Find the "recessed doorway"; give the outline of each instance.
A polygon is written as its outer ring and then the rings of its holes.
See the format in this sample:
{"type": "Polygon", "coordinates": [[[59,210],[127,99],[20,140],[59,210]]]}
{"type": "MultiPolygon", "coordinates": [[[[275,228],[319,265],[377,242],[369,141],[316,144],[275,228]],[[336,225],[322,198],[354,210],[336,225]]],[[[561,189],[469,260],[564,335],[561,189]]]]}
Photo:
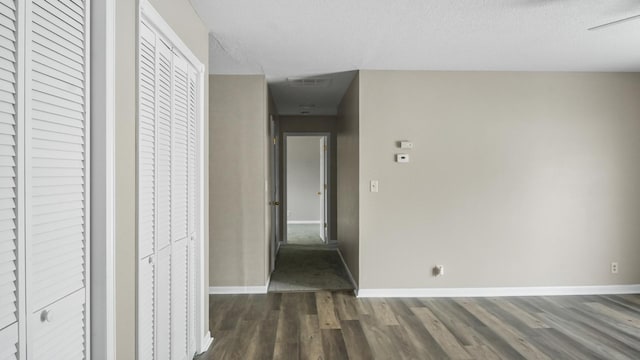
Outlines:
{"type": "Polygon", "coordinates": [[[286,223],[286,230],[284,234],[284,244],[301,245],[324,245],[328,243],[330,231],[329,180],[330,144],[330,133],[285,133],[283,138],[284,142],[284,200],[283,204],[286,223]]]}

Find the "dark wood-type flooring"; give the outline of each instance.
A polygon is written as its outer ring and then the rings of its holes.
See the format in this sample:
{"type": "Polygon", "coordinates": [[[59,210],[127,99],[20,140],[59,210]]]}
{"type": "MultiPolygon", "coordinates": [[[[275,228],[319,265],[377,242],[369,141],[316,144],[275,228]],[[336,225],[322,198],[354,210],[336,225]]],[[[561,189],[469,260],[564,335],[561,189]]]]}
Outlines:
{"type": "Polygon", "coordinates": [[[349,292],[324,292],[272,294],[263,295],[216,295],[210,297],[210,328],[215,339],[213,347],[197,360],[222,359],[395,359],[640,359],[640,295],[485,298],[384,299],[380,298],[357,299],[349,292]]]}

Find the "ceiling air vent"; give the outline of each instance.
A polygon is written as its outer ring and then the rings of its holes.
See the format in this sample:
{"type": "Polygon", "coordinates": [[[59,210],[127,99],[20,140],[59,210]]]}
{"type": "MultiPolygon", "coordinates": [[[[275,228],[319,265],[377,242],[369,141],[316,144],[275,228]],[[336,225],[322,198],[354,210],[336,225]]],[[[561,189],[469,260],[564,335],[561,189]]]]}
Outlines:
{"type": "Polygon", "coordinates": [[[331,82],[331,78],[289,78],[287,79],[289,86],[299,88],[326,88],[330,86],[331,82]]]}

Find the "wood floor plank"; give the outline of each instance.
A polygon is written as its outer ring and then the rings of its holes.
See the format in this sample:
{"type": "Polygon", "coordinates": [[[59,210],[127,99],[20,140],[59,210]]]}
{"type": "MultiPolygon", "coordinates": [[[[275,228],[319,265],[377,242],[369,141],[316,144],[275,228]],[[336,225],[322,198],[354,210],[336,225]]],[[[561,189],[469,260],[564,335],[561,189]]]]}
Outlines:
{"type": "Polygon", "coordinates": [[[551,328],[540,319],[535,316],[535,314],[529,313],[524,310],[513,302],[517,300],[510,298],[496,298],[490,300],[501,308],[510,313],[521,321],[529,327],[532,328],[551,328]]]}
{"type": "Polygon", "coordinates": [[[550,360],[549,356],[548,356],[534,346],[530,344],[520,332],[513,327],[502,322],[492,314],[478,304],[465,299],[456,301],[488,326],[496,330],[500,335],[502,337],[508,341],[510,345],[526,358],[531,359],[550,360]]]}
{"type": "Polygon", "coordinates": [[[472,358],[449,330],[429,309],[422,307],[412,308],[412,310],[416,316],[422,323],[431,335],[442,348],[451,358],[458,359],[472,359],[472,358]]]}
{"type": "Polygon", "coordinates": [[[323,329],[321,330],[323,349],[325,356],[326,354],[326,359],[337,360],[349,360],[345,344],[342,333],[342,330],[338,329],[323,329]]]}
{"type": "Polygon", "coordinates": [[[333,298],[334,304],[336,308],[339,320],[358,320],[358,310],[356,306],[356,300],[352,293],[342,291],[338,291],[333,293],[333,298]]]}
{"type": "Polygon", "coordinates": [[[470,346],[465,346],[465,350],[475,359],[490,360],[501,360],[501,357],[496,354],[489,346],[483,345],[468,345],[470,346]]]}
{"type": "Polygon", "coordinates": [[[399,324],[395,316],[394,312],[389,304],[387,299],[378,298],[366,299],[372,310],[372,315],[376,317],[381,323],[388,326],[399,325],[399,324]]]}
{"type": "Polygon", "coordinates": [[[320,291],[315,293],[316,304],[317,308],[317,312],[320,323],[320,329],[340,329],[340,323],[337,316],[331,292],[327,291],[320,291]]]}
{"type": "Polygon", "coordinates": [[[400,352],[397,345],[394,341],[394,336],[389,331],[388,326],[381,324],[378,319],[370,315],[361,315],[360,322],[368,343],[376,359],[397,359],[400,352]]]}
{"type": "Polygon", "coordinates": [[[319,325],[318,315],[303,315],[301,318],[299,342],[300,355],[300,359],[312,360],[323,359],[325,358],[321,333],[319,325]]]}
{"type": "Polygon", "coordinates": [[[369,360],[374,358],[371,348],[367,340],[359,320],[342,320],[341,323],[342,332],[347,352],[350,360],[369,360]]]}
{"type": "Polygon", "coordinates": [[[443,359],[448,358],[447,354],[433,337],[422,324],[422,323],[416,316],[402,315],[398,315],[397,318],[400,325],[406,331],[406,335],[411,347],[416,349],[417,358],[422,359],[443,359]]]}

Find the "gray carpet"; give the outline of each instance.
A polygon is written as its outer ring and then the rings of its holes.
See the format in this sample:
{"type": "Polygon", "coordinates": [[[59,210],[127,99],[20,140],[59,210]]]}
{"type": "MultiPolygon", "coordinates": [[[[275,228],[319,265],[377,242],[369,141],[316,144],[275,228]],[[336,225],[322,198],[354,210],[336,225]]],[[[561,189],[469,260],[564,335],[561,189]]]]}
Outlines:
{"type": "Polygon", "coordinates": [[[321,238],[319,233],[320,229],[320,224],[287,224],[287,244],[314,245],[319,245],[323,244],[322,238],[321,238]]]}
{"type": "Polygon", "coordinates": [[[276,267],[271,277],[269,292],[287,292],[353,289],[345,268],[336,250],[320,247],[298,246],[285,245],[281,247],[276,260],[276,267]]]}

